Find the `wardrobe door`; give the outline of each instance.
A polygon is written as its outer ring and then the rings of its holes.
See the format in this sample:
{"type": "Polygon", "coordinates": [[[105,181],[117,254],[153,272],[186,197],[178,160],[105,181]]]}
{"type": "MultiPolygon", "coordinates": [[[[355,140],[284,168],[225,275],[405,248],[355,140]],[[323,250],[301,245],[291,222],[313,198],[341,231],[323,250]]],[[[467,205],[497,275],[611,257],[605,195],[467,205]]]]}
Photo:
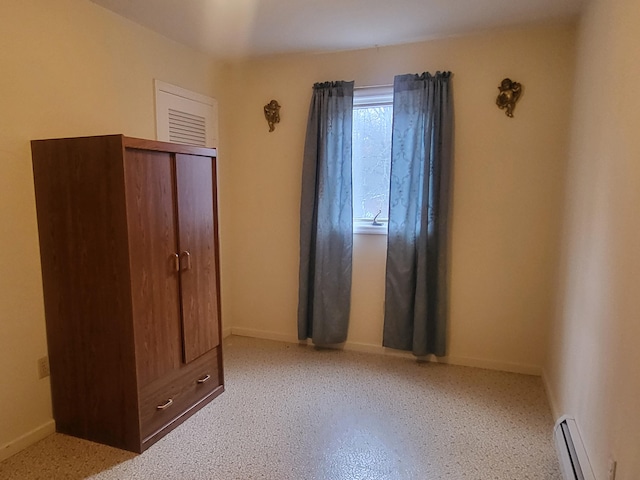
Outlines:
{"type": "Polygon", "coordinates": [[[125,159],[125,174],[130,257],[131,281],[138,381],[139,388],[165,376],[169,372],[180,368],[182,358],[179,293],[179,284],[173,174],[171,154],[163,152],[127,149],[125,159]]]}
{"type": "Polygon", "coordinates": [[[219,344],[218,320],[216,231],[214,213],[214,160],[209,157],[191,155],[175,154],[176,172],[179,242],[181,271],[182,317],[184,362],[188,363],[215,347],[219,344]]]}

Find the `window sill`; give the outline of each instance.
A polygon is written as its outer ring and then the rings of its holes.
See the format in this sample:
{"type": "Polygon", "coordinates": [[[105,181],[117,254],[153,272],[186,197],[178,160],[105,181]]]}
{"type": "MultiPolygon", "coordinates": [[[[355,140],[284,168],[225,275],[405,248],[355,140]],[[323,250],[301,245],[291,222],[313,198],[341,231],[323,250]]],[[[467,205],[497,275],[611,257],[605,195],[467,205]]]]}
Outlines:
{"type": "Polygon", "coordinates": [[[371,221],[360,222],[355,220],[353,223],[353,234],[362,235],[387,235],[387,224],[386,222],[381,225],[372,225],[371,221]]]}

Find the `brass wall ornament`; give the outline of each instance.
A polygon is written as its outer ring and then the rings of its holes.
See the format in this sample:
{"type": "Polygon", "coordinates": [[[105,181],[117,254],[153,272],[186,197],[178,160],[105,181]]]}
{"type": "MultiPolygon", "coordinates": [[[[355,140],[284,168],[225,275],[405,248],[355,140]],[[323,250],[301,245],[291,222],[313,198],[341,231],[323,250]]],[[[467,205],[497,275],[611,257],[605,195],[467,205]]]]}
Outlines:
{"type": "Polygon", "coordinates": [[[268,104],[264,106],[264,114],[269,126],[269,132],[273,132],[275,129],[275,124],[280,123],[280,116],[279,112],[281,107],[276,100],[271,100],[268,104]]]}
{"type": "Polygon", "coordinates": [[[501,109],[506,109],[506,115],[509,117],[513,117],[513,110],[522,93],[522,84],[515,82],[508,78],[503,79],[499,87],[499,93],[496,100],[497,106],[501,109]]]}

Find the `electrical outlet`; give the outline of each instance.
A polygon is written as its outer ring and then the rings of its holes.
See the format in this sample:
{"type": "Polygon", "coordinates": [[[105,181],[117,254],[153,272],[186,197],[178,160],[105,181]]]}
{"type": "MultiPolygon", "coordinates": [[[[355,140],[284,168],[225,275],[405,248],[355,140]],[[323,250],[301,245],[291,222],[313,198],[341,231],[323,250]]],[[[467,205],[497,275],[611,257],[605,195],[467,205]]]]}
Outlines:
{"type": "Polygon", "coordinates": [[[611,459],[609,461],[608,480],[615,480],[617,463],[615,460],[611,459]]]}
{"type": "Polygon", "coordinates": [[[50,374],[49,360],[47,356],[40,358],[37,362],[38,372],[39,378],[42,379],[49,376],[50,374]]]}

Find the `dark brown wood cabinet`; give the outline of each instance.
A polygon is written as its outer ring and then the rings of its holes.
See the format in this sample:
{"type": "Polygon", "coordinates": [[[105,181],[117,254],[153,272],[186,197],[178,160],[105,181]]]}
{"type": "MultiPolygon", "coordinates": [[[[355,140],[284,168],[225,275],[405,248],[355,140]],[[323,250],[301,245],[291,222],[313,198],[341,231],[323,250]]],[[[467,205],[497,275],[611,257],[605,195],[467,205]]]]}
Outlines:
{"type": "Polygon", "coordinates": [[[107,136],[32,141],[32,150],[54,417],[59,432],[138,452],[143,451],[223,391],[216,188],[216,150],[111,135],[107,136]]]}

